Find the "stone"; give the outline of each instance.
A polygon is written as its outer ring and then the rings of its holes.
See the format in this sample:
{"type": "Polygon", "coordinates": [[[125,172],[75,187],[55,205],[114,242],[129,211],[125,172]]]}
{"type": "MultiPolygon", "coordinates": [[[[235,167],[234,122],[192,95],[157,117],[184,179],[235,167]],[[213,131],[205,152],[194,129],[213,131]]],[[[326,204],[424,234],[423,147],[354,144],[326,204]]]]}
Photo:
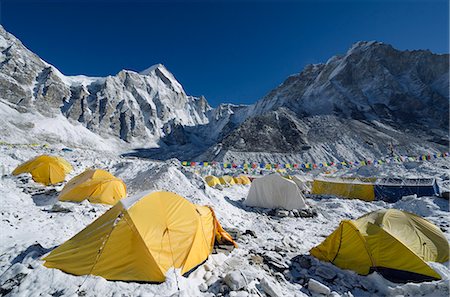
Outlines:
{"type": "Polygon", "coordinates": [[[213,275],[212,277],[207,280],[206,281],[206,285],[209,287],[218,281],[219,281],[219,278],[217,276],[213,275]]]}
{"type": "Polygon", "coordinates": [[[310,269],[312,266],[311,262],[311,258],[307,256],[303,255],[298,255],[292,259],[292,262],[297,263],[302,268],[306,269],[310,269]]]}
{"type": "Polygon", "coordinates": [[[292,212],[294,216],[295,217],[299,217],[300,215],[299,210],[297,209],[293,209],[292,212]]]}
{"type": "Polygon", "coordinates": [[[319,276],[326,280],[330,281],[334,279],[337,275],[336,274],[331,268],[324,266],[320,266],[316,269],[315,273],[319,276]]]}
{"type": "Polygon", "coordinates": [[[245,235],[249,235],[255,238],[257,238],[256,233],[252,230],[248,230],[248,229],[242,234],[245,235]]]}
{"type": "Polygon", "coordinates": [[[262,257],[259,255],[251,255],[250,257],[250,261],[254,264],[262,264],[264,260],[263,257],[262,257]]]}
{"type": "Polygon", "coordinates": [[[310,292],[319,294],[323,295],[328,296],[331,292],[330,288],[326,286],[318,281],[311,278],[308,282],[308,289],[310,292]]]}
{"type": "Polygon", "coordinates": [[[280,217],[288,217],[289,215],[289,211],[280,209],[277,209],[275,213],[275,216],[280,217]]]}
{"type": "Polygon", "coordinates": [[[245,291],[231,291],[229,294],[230,297],[248,297],[249,295],[249,293],[245,291]]]}
{"type": "Polygon", "coordinates": [[[277,283],[272,282],[265,278],[263,278],[260,283],[261,286],[266,294],[271,297],[280,297],[284,296],[281,291],[280,287],[279,286],[277,283]]]}
{"type": "Polygon", "coordinates": [[[201,283],[199,286],[199,290],[202,292],[206,292],[208,289],[208,287],[206,283],[201,283]]]}
{"type": "Polygon", "coordinates": [[[329,296],[330,297],[341,297],[341,296],[338,292],[334,291],[332,291],[329,296]]]}
{"type": "Polygon", "coordinates": [[[212,277],[212,275],[211,271],[207,271],[204,275],[204,280],[207,280],[212,277]]]}
{"type": "Polygon", "coordinates": [[[232,291],[237,291],[245,287],[247,283],[246,279],[245,278],[240,271],[236,270],[230,271],[232,272],[227,273],[224,279],[224,281],[227,285],[232,291]]]}

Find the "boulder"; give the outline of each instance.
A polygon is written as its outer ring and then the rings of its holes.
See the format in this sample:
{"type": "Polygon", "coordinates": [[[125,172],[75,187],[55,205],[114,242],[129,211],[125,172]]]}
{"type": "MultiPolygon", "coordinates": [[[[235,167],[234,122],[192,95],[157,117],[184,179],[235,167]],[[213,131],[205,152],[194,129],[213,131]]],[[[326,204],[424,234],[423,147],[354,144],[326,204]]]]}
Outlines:
{"type": "Polygon", "coordinates": [[[237,291],[245,287],[247,283],[247,282],[244,276],[241,272],[237,270],[230,271],[232,272],[227,273],[224,279],[224,281],[227,285],[232,291],[237,291]]]}
{"type": "Polygon", "coordinates": [[[272,282],[265,278],[263,278],[260,283],[261,286],[266,294],[271,297],[280,297],[284,296],[282,293],[280,286],[276,283],[272,282]]]}
{"type": "Polygon", "coordinates": [[[308,282],[308,290],[312,293],[316,293],[322,295],[328,296],[331,292],[330,288],[316,280],[312,279],[311,278],[308,282]]]}
{"type": "Polygon", "coordinates": [[[336,276],[336,273],[330,268],[326,266],[319,266],[316,270],[315,272],[316,274],[317,275],[328,281],[329,281],[333,280],[336,276]]]}

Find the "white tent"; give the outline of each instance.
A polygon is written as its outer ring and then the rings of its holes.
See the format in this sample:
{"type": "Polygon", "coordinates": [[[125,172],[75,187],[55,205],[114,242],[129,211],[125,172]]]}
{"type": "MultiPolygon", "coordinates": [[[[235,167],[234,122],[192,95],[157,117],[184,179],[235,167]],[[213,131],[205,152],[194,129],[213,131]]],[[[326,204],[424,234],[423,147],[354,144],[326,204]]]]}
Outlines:
{"type": "Polygon", "coordinates": [[[273,174],[259,178],[256,178],[252,183],[247,198],[244,202],[245,205],[266,208],[280,208],[288,210],[297,209],[302,209],[306,208],[305,199],[295,182],[287,179],[277,174],[273,174]]]}
{"type": "Polygon", "coordinates": [[[295,182],[300,190],[300,191],[305,192],[311,192],[311,187],[312,179],[307,178],[306,176],[305,176],[296,175],[292,176],[292,181],[295,182]]]}

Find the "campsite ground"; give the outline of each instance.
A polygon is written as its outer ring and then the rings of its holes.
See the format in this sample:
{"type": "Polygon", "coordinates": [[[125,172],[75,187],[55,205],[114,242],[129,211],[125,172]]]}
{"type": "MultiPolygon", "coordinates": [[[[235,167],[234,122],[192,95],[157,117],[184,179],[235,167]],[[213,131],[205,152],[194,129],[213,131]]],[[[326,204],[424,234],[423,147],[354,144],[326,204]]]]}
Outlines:
{"type": "MultiPolygon", "coordinates": [[[[0,220],[0,295],[15,296],[210,296],[218,295],[246,296],[262,292],[268,296],[316,296],[319,289],[307,285],[309,279],[314,279],[331,289],[333,296],[449,296],[449,272],[448,263],[431,265],[442,275],[443,280],[418,284],[396,284],[389,282],[376,273],[368,276],[360,276],[350,271],[343,270],[310,257],[308,251],[334,230],[342,219],[353,219],[371,211],[382,208],[396,208],[416,213],[426,218],[441,228],[449,240],[450,234],[448,201],[441,198],[431,197],[414,198],[408,196],[393,204],[340,199],[335,197],[308,197],[307,203],[319,212],[316,218],[284,217],[273,217],[265,210],[246,207],[242,203],[248,192],[249,186],[238,185],[221,190],[208,187],[197,173],[181,168],[176,161],[159,162],[147,160],[122,158],[117,154],[78,149],[63,151],[56,147],[16,147],[0,146],[0,162],[3,175],[0,180],[1,215],[0,220]],[[68,179],[91,167],[103,168],[123,179],[127,185],[130,195],[154,189],[173,191],[195,203],[212,205],[219,220],[226,229],[236,228],[241,234],[237,242],[239,247],[227,255],[222,253],[212,255],[207,261],[186,278],[169,271],[166,282],[161,284],[147,284],[130,282],[108,281],[96,276],[73,276],[55,269],[49,269],[43,266],[42,256],[77,233],[110,207],[86,202],[81,203],[57,202],[57,193],[62,187],[43,187],[26,178],[11,177],[10,173],[17,165],[30,158],[43,153],[60,155],[72,163],[75,170],[68,179]],[[224,280],[231,271],[238,271],[237,282],[243,281],[241,292],[231,292],[224,280]]],[[[450,188],[448,170],[450,166],[448,159],[441,158],[425,162],[410,164],[390,164],[340,171],[339,174],[357,174],[365,176],[432,176],[438,178],[441,187],[450,188]]]]}

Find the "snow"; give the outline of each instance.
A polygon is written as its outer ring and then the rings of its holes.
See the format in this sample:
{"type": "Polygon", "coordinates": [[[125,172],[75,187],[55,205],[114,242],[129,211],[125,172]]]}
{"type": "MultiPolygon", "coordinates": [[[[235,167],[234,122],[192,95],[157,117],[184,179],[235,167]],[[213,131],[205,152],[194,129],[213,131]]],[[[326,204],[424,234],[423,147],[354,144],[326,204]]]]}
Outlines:
{"type": "MultiPolygon", "coordinates": [[[[220,190],[207,187],[202,179],[202,172],[198,169],[182,168],[177,160],[160,161],[121,158],[115,151],[107,152],[75,147],[72,151],[62,151],[60,146],[16,146],[1,145],[0,150],[0,162],[3,174],[0,180],[0,243],[0,289],[5,296],[123,296],[214,296],[221,292],[233,296],[246,296],[242,291],[228,292],[224,283],[225,276],[232,271],[241,271],[248,283],[244,289],[251,294],[264,291],[268,294],[271,288],[284,296],[306,296],[311,294],[307,287],[308,279],[314,279],[329,288],[335,296],[359,296],[448,296],[449,290],[448,280],[450,273],[446,263],[430,263],[445,280],[413,284],[394,284],[375,273],[368,276],[361,276],[310,257],[308,251],[334,230],[342,219],[354,219],[368,212],[383,208],[397,208],[419,214],[443,229],[446,237],[450,239],[448,219],[448,201],[435,197],[405,197],[392,205],[382,201],[370,202],[340,199],[335,197],[308,197],[307,203],[319,213],[316,218],[273,217],[268,214],[268,210],[244,206],[243,202],[249,191],[249,186],[237,185],[220,190]],[[227,255],[222,253],[214,254],[187,277],[180,276],[179,271],[170,270],[167,274],[167,281],[161,284],[109,281],[97,276],[76,276],[67,274],[59,270],[44,267],[41,258],[55,247],[69,239],[110,208],[108,206],[88,203],[57,202],[57,194],[63,186],[43,187],[29,180],[26,176],[14,177],[9,174],[17,165],[32,157],[42,153],[59,155],[71,162],[75,169],[68,179],[90,167],[103,168],[123,179],[127,185],[129,197],[123,200],[124,206],[129,207],[146,192],[157,190],[169,190],[179,194],[194,203],[212,205],[220,222],[226,229],[235,228],[242,233],[251,229],[257,236],[241,235],[237,241],[239,247],[227,255]],[[268,257],[279,258],[280,264],[290,268],[280,273],[267,263],[257,262],[268,257]],[[298,257],[310,260],[310,268],[295,269],[298,257]],[[332,281],[324,279],[326,275],[336,275],[332,281]]],[[[402,176],[406,177],[429,176],[436,177],[441,187],[449,189],[448,176],[449,161],[442,158],[420,163],[409,169],[402,164],[388,164],[374,168],[370,173],[380,176],[402,176]]],[[[342,176],[355,174],[358,170],[353,168],[339,171],[334,175],[342,176]]],[[[10,110],[1,105],[2,117],[10,110]]]]}

